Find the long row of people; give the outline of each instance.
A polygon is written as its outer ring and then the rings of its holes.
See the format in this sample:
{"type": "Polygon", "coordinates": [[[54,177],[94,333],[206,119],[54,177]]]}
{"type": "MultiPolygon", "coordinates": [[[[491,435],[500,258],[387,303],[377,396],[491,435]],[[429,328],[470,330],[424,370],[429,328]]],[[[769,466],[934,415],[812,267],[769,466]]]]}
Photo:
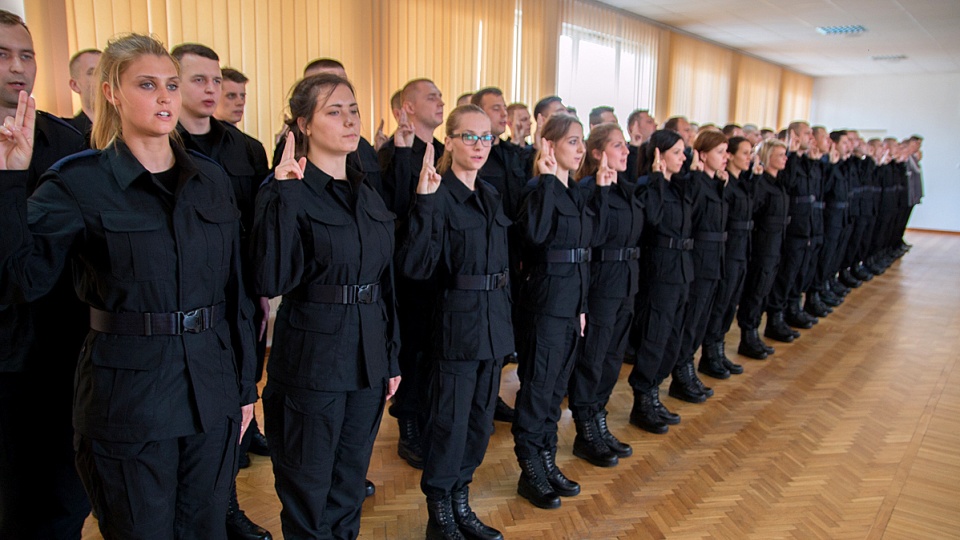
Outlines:
{"type": "Polygon", "coordinates": [[[610,432],[607,406],[625,357],[634,362],[629,381],[636,399],[628,421],[655,434],[681,422],[659,399],[659,386],[670,375],[669,396],[700,404],[713,394],[696,372],[723,380],[744,370],[724,352],[724,337],[736,316],[742,331],[739,353],[760,360],[775,352],[759,338],[760,318],[767,312],[766,338],[789,342],[842,302],[842,296],[905,253],[902,235],[917,195],[919,139],[862,143],[853,132],[827,131],[796,121],[780,136],[762,142],[703,126],[693,142],[685,118],[671,118],[660,131],[646,110],[630,114],[628,142],[609,107],[591,112],[590,137],[557,95],[542,99],[532,110],[537,129],[525,145],[530,114],[492,87],[478,90],[446,116],[443,142],[432,135],[445,122],[442,92],[428,79],[414,79],[395,95],[396,133],[365,141],[355,92],[341,64],[328,59],[312,63],[290,93],[289,118],[269,170],[263,146],[231,124],[241,119],[244,75],[233,71],[228,89],[214,50],[187,43],[168,52],[158,40],[134,34],[111,39],[104,51],[82,51],[70,66],[84,108],[75,120],[80,132],[36,109],[28,95],[36,69],[29,32],[20,19],[0,12],[0,46],[15,53],[10,70],[21,83],[0,91],[6,118],[0,130],[0,173],[6,204],[0,255],[0,297],[11,354],[4,358],[2,424],[4,439],[1,530],[12,539],[59,527],[50,537],[75,538],[91,504],[104,537],[270,538],[239,511],[234,480],[238,461],[250,445],[271,455],[285,537],[354,538],[357,534],[371,452],[384,410],[399,420],[399,456],[419,469],[428,509],[427,538],[503,538],[471,511],[468,488],[486,450],[498,405],[512,416],[520,495],[540,508],[556,508],[581,488],[557,467],[560,404],[566,396],[578,431],[571,452],[597,466],[614,466],[633,450],[610,432]],[[77,357],[72,405],[78,479],[35,481],[30,475],[53,462],[63,465],[64,431],[48,442],[60,455],[33,457],[18,443],[35,436],[34,417],[7,406],[27,400],[49,380],[48,364],[77,357]],[[268,298],[281,296],[263,396],[266,442],[250,429],[265,352],[268,298]],[[498,398],[502,365],[517,360],[520,384],[514,413],[498,398]],[[64,498],[62,524],[27,506],[51,494],[64,498]],[[21,498],[15,490],[32,482],[38,498],[21,498]]]}

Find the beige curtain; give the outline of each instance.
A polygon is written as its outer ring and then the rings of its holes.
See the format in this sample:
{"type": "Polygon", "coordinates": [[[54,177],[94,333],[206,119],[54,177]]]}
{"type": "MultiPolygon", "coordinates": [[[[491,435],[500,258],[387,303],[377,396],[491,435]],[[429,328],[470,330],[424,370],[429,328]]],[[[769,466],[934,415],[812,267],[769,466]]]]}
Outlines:
{"type": "Polygon", "coordinates": [[[713,45],[687,36],[673,33],[670,42],[670,71],[668,108],[667,112],[668,116],[683,115],[693,122],[702,123],[712,122],[721,125],[727,123],[730,117],[730,100],[732,85],[732,73],[734,54],[732,50],[713,45]]]}
{"type": "Polygon", "coordinates": [[[742,55],[737,55],[736,84],[733,101],[733,107],[732,122],[740,124],[751,123],[761,127],[776,125],[779,109],[782,68],[773,64],[742,55]]]}
{"type": "Polygon", "coordinates": [[[778,128],[785,128],[791,121],[809,119],[813,92],[813,78],[784,68],[781,84],[780,106],[778,128]]]}

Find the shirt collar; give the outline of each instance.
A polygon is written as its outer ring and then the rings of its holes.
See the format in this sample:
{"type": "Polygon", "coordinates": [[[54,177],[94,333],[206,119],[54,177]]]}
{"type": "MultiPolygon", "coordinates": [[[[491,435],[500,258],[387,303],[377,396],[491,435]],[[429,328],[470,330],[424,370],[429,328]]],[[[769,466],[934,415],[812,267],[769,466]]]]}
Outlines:
{"type": "MultiPolygon", "coordinates": [[[[150,174],[137,159],[122,140],[118,140],[103,152],[109,157],[114,178],[120,187],[125,190],[139,177],[150,174]]],[[[198,173],[197,169],[193,163],[192,159],[183,148],[178,144],[171,142],[171,147],[173,151],[175,161],[180,171],[179,183],[183,183],[198,173]]]]}

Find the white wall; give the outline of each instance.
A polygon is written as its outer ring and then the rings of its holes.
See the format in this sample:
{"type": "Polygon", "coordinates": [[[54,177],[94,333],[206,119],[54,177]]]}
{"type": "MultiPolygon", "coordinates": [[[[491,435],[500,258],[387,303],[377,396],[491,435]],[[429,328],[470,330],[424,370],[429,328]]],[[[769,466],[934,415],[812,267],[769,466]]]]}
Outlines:
{"type": "Polygon", "coordinates": [[[914,210],[909,227],[960,232],[960,73],[885,76],[825,77],[815,79],[811,120],[813,124],[825,125],[828,129],[852,128],[864,131],[879,132],[901,139],[913,134],[924,136],[922,165],[925,195],[921,205],[914,210]]]}

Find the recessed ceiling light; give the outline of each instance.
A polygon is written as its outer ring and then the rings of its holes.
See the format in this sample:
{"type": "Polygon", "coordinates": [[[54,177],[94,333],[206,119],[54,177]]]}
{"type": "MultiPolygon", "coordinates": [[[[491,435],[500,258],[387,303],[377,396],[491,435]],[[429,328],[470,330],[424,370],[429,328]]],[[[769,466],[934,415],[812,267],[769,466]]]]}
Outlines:
{"type": "Polygon", "coordinates": [[[863,25],[842,25],[840,26],[824,26],[815,28],[817,32],[824,35],[855,35],[868,31],[863,25]]]}
{"type": "Polygon", "coordinates": [[[893,54],[889,55],[877,55],[871,56],[872,60],[877,61],[883,61],[896,62],[907,59],[907,56],[903,54],[893,54]]]}

